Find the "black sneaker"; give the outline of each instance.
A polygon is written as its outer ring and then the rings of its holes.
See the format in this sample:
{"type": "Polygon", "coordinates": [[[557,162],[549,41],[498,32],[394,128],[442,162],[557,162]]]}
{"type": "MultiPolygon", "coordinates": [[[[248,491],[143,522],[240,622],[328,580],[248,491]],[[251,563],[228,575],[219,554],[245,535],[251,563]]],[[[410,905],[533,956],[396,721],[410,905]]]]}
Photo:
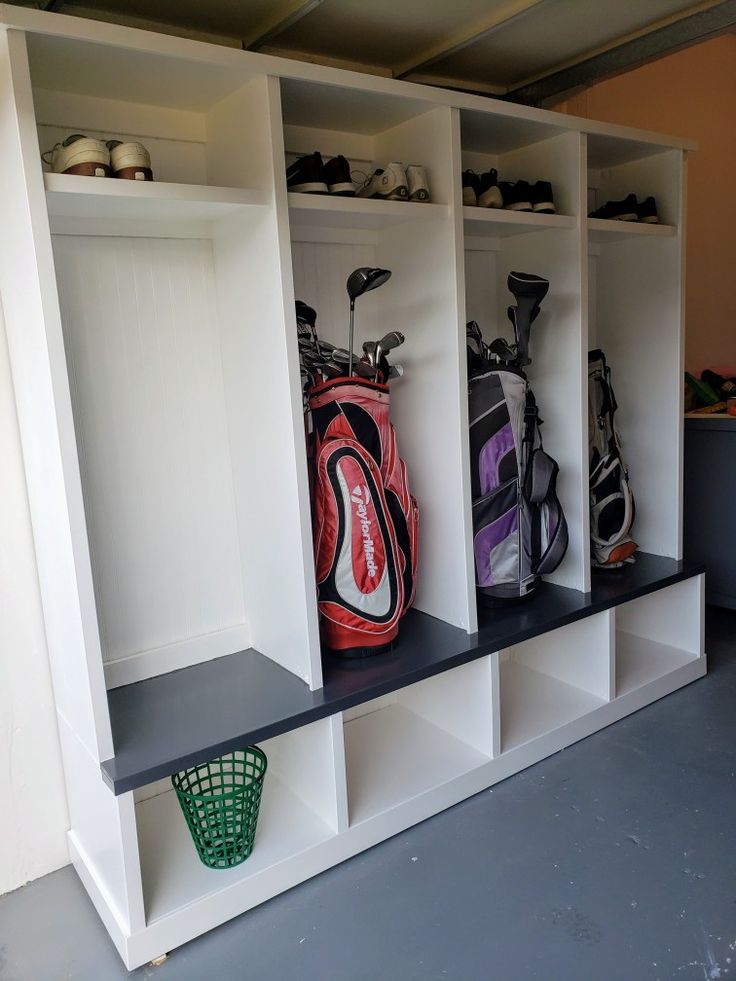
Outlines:
{"type": "Polygon", "coordinates": [[[637,214],[637,220],[644,223],[659,223],[659,217],[657,211],[656,199],[652,196],[649,196],[640,203],[638,203],[636,208],[637,214]]]}
{"type": "Polygon", "coordinates": [[[462,183],[463,205],[468,206],[474,206],[478,204],[478,198],[480,179],[478,174],[471,170],[465,170],[462,174],[462,183]]]}
{"type": "Polygon", "coordinates": [[[479,206],[487,208],[501,208],[503,205],[502,195],[497,180],[497,169],[493,169],[482,174],[479,179],[478,202],[479,206]]]}
{"type": "Polygon", "coordinates": [[[328,189],[323,173],[324,168],[320,152],[315,153],[301,157],[287,168],[286,174],[287,180],[287,190],[292,192],[307,193],[327,193],[328,189]]]}
{"type": "Polygon", "coordinates": [[[342,196],[355,196],[355,188],[351,178],[350,165],[345,156],[339,155],[328,161],[322,169],[322,176],[327,185],[330,194],[342,196]]]}
{"type": "Polygon", "coordinates": [[[599,219],[609,220],[638,221],[638,202],[635,194],[631,193],[625,199],[618,201],[609,201],[601,207],[590,213],[589,217],[599,219]]]}
{"type": "Polygon", "coordinates": [[[521,180],[514,182],[501,182],[499,186],[503,201],[503,208],[506,210],[519,211],[532,211],[531,193],[532,189],[527,181],[521,180]]]}
{"type": "Polygon", "coordinates": [[[531,199],[532,209],[534,212],[546,214],[555,214],[555,209],[551,182],[544,181],[537,181],[531,188],[531,199]]]}

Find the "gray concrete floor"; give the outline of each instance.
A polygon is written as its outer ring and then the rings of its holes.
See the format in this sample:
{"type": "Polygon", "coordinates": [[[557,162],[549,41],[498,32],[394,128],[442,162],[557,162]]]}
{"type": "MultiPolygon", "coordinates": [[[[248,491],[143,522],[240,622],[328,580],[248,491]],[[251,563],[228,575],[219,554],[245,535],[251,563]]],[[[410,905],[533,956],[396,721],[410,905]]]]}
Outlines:
{"type": "Polygon", "coordinates": [[[164,981],[454,981],[696,981],[736,977],[736,612],[708,611],[709,676],[485,792],[327,872],[176,951],[159,967],[126,972],[74,873],[68,867],[0,899],[0,978],[4,981],[113,981],[131,978],[164,981]]]}

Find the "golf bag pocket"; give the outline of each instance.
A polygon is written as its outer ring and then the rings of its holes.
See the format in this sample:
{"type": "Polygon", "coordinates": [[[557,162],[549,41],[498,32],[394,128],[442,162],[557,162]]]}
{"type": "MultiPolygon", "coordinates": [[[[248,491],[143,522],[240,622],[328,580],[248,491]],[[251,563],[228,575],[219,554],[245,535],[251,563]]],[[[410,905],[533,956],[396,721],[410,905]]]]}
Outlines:
{"type": "Polygon", "coordinates": [[[494,590],[496,594],[504,595],[504,584],[511,594],[518,594],[520,575],[519,484],[518,477],[514,477],[473,503],[474,554],[477,586],[482,590],[494,590]]]}
{"type": "Polygon", "coordinates": [[[569,538],[567,523],[556,490],[559,467],[555,460],[540,447],[533,451],[527,473],[525,495],[532,511],[531,550],[531,570],[536,575],[545,575],[555,570],[566,553],[569,538]]]}
{"type": "Polygon", "coordinates": [[[530,464],[527,471],[526,480],[525,495],[528,501],[534,504],[540,504],[547,499],[550,493],[554,494],[559,467],[555,460],[551,457],[540,447],[533,451],[530,464]]]}
{"type": "Polygon", "coordinates": [[[594,568],[614,569],[633,561],[638,546],[631,536],[635,515],[635,505],[627,468],[622,453],[621,442],[614,417],[618,407],[611,380],[611,371],[601,350],[589,351],[589,450],[590,472],[589,482],[591,555],[594,568]]]}
{"type": "Polygon", "coordinates": [[[634,501],[627,474],[618,451],[603,455],[591,471],[590,478],[591,538],[594,561],[601,566],[621,561],[622,552],[614,553],[622,547],[631,555],[636,548],[629,534],[633,524],[635,513],[634,501]]]}
{"type": "Polygon", "coordinates": [[[396,493],[385,489],[379,467],[369,452],[353,438],[336,438],[322,442],[317,455],[314,504],[316,569],[322,638],[325,646],[344,655],[360,656],[391,645],[398,633],[400,619],[405,607],[405,590],[408,583],[412,590],[415,568],[411,561],[412,543],[416,536],[416,518],[409,522],[400,507],[396,493]]]}

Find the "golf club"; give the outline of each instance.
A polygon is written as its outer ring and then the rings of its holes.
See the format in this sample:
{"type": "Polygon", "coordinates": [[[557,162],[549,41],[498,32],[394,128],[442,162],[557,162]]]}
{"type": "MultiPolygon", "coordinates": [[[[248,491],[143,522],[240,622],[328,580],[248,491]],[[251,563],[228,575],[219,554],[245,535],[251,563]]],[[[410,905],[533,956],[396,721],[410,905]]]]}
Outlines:
{"type": "Polygon", "coordinates": [[[405,339],[403,334],[397,331],[389,331],[375,346],[375,361],[380,362],[381,358],[385,356],[389,351],[394,349],[404,343],[405,339]]]}
{"type": "Polygon", "coordinates": [[[366,341],[363,345],[363,351],[370,365],[375,366],[376,362],[376,341],[366,341]]]}
{"type": "Polygon", "coordinates": [[[391,272],[385,269],[368,267],[359,267],[351,273],[346,282],[346,289],[350,302],[349,339],[349,350],[348,374],[352,375],[354,342],[354,313],[355,301],[359,296],[384,284],[391,277],[391,272]]]}
{"type": "Polygon", "coordinates": [[[511,272],[508,277],[507,287],[517,301],[516,307],[508,307],[508,315],[514,328],[519,366],[525,366],[530,364],[529,351],[529,342],[531,326],[539,312],[540,305],[549,290],[549,281],[537,275],[515,272],[511,272]]]}
{"type": "Polygon", "coordinates": [[[301,334],[303,332],[303,325],[306,325],[317,353],[321,350],[316,330],[316,311],[301,300],[295,302],[297,321],[297,329],[301,334]],[[300,325],[302,325],[302,328],[300,332],[300,325]]]}
{"type": "Polygon", "coordinates": [[[502,338],[496,338],[491,344],[489,350],[493,354],[503,363],[512,363],[516,357],[516,351],[502,338]]]}

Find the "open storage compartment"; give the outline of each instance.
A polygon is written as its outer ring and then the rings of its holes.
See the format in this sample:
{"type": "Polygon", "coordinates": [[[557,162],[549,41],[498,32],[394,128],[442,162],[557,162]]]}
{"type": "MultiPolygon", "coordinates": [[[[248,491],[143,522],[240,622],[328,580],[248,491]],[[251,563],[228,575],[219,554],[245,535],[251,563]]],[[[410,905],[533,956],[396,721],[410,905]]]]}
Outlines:
{"type": "MultiPolygon", "coordinates": [[[[211,870],[200,862],[170,780],[161,781],[135,792],[136,811],[146,922],[151,924],[181,909],[211,898],[215,903],[217,895],[227,891],[248,890],[253,901],[246,901],[248,906],[257,904],[269,886],[268,880],[282,877],[281,866],[335,836],[346,824],[342,734],[339,718],[331,717],[259,744],[268,761],[253,852],[240,866],[225,870],[211,870]]],[[[211,915],[204,907],[200,915],[206,920],[211,915]]],[[[198,931],[208,929],[205,921],[198,931]]]]}
{"type": "MultiPolygon", "coordinates": [[[[258,132],[262,107],[252,96],[251,81],[262,87],[265,79],[245,64],[228,67],[202,62],[195,73],[189,60],[140,51],[134,54],[120,48],[79,40],[52,38],[34,34],[27,38],[40,153],[76,132],[99,140],[122,139],[142,142],[150,152],[154,182],[237,188],[266,187],[269,174],[260,169],[261,160],[253,138],[253,125],[258,132]]],[[[109,178],[89,178],[104,186],[118,183],[109,178]]]]}
{"type": "Polygon", "coordinates": [[[703,576],[695,576],[615,608],[615,695],[622,696],[664,678],[704,656],[703,617],[703,576]]]}
{"type": "Polygon", "coordinates": [[[391,383],[391,417],[397,433],[399,450],[407,465],[411,491],[419,502],[419,570],[415,609],[470,631],[476,627],[469,558],[469,515],[465,490],[465,434],[467,416],[460,358],[464,358],[457,302],[459,277],[455,226],[449,204],[456,190],[453,151],[457,118],[449,108],[381,94],[352,92],[325,85],[300,85],[281,80],[286,158],[319,149],[325,158],[342,152],[356,169],[393,161],[422,164],[427,169],[432,203],[339,198],[315,194],[288,194],[292,251],[294,296],[316,309],[318,336],[342,347],[348,347],[348,300],[345,285],[351,270],[364,265],[390,269],[393,277],[381,288],[356,301],[354,352],[361,357],[364,340],[377,340],[392,328],[405,333],[406,341],[393,358],[404,366],[404,376],[391,383]]]}
{"type": "Polygon", "coordinates": [[[462,171],[471,170],[479,175],[492,169],[497,170],[499,183],[525,180],[533,185],[539,180],[551,182],[556,214],[549,214],[472,206],[462,207],[466,234],[497,237],[515,236],[536,229],[575,228],[579,211],[579,135],[556,126],[469,110],[460,110],[462,171]]]}
{"type": "Polygon", "coordinates": [[[536,740],[543,740],[569,724],[581,719],[610,700],[612,694],[611,639],[610,612],[604,612],[541,635],[494,655],[498,662],[500,702],[500,716],[496,736],[499,752],[504,753],[536,740]]]}
{"type": "Polygon", "coordinates": [[[530,350],[531,364],[526,370],[539,407],[545,449],[557,460],[560,470],[558,493],[567,519],[570,539],[567,554],[558,569],[547,578],[557,584],[584,591],[588,589],[586,513],[588,505],[586,432],[582,424],[585,392],[582,365],[581,301],[582,255],[580,225],[580,135],[523,121],[465,111],[461,112],[462,166],[479,172],[495,166],[501,179],[551,180],[558,212],[557,216],[474,207],[464,207],[465,281],[465,319],[477,321],[488,344],[498,336],[514,341],[506,309],[515,301],[506,284],[511,271],[534,273],[547,278],[551,284],[531,333],[530,350]]]}
{"type": "MultiPolygon", "coordinates": [[[[311,557],[308,510],[292,506],[306,494],[295,435],[300,420],[295,343],[285,320],[279,230],[274,207],[274,122],[279,112],[278,83],[248,71],[209,67],[199,83],[186,79],[188,64],[141,54],[137,60],[99,45],[34,38],[29,46],[40,149],[76,130],[96,136],[134,135],[150,146],[155,182],[44,174],[62,326],[60,377],[69,384],[89,554],[102,655],[108,688],[252,647],[277,661],[315,688],[321,684],[311,557]],[[264,324],[268,324],[268,385],[263,372],[264,324]],[[76,72],[56,72],[58,61],[74,56],[76,72]],[[62,78],[66,90],[48,90],[62,78]]],[[[30,164],[40,184],[41,164],[37,157],[30,164]]]]}
{"type": "Polygon", "coordinates": [[[589,180],[600,184],[603,200],[623,198],[628,192],[655,194],[662,220],[670,225],[647,225],[618,221],[588,221],[589,314],[588,319],[589,349],[601,348],[605,352],[618,404],[616,419],[636,505],[636,519],[631,533],[643,551],[673,557],[681,556],[682,493],[681,488],[682,448],[682,256],[681,233],[682,155],[676,152],[625,140],[588,136],[589,180]]]}
{"type": "Polygon", "coordinates": [[[355,825],[427,793],[488,762],[491,756],[491,678],[489,658],[485,657],[369,702],[343,713],[350,825],[355,825]]]}

